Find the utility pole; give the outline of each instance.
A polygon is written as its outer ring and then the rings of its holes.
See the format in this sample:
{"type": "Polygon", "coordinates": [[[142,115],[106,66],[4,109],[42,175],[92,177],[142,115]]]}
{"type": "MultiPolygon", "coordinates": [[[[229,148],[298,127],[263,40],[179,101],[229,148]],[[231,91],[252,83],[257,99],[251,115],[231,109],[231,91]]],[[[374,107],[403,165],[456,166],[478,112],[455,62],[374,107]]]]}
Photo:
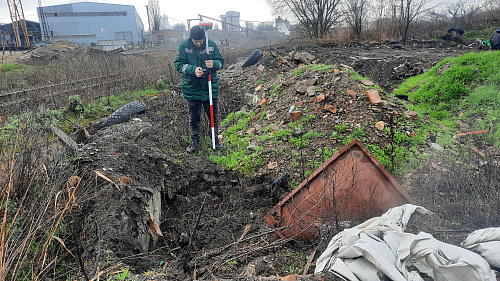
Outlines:
{"type": "Polygon", "coordinates": [[[148,18],[148,22],[150,37],[151,45],[152,43],[152,33],[150,20],[149,9],[148,5],[146,5],[146,9],[148,18]]]}
{"type": "Polygon", "coordinates": [[[21,45],[20,35],[19,28],[19,24],[20,22],[21,26],[27,46],[28,48],[30,45],[29,38],[26,23],[22,6],[21,0],[7,0],[8,5],[14,33],[16,41],[16,46],[20,47],[21,45]]]}

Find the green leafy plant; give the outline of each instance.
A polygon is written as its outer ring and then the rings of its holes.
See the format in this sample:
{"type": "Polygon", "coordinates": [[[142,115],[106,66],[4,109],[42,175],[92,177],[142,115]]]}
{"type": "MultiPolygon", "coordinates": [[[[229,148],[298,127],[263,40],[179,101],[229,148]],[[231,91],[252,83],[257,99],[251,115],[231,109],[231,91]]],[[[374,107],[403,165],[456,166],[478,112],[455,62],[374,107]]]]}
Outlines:
{"type": "Polygon", "coordinates": [[[282,85],[282,83],[280,83],[276,84],[271,90],[270,93],[271,97],[272,97],[276,96],[279,91],[278,91],[282,85]]]}
{"type": "Polygon", "coordinates": [[[296,130],[300,130],[304,128],[303,127],[301,123],[296,121],[292,121],[287,124],[288,127],[296,130]]]}
{"type": "Polygon", "coordinates": [[[302,118],[301,121],[305,123],[307,123],[316,118],[316,115],[315,114],[311,114],[309,115],[308,115],[302,118]]]}
{"type": "Polygon", "coordinates": [[[166,81],[166,77],[165,76],[161,76],[160,79],[157,80],[156,85],[155,85],[157,90],[163,91],[167,89],[168,89],[168,85],[166,81]]]}
{"type": "Polygon", "coordinates": [[[365,138],[364,137],[364,129],[362,128],[356,128],[355,130],[351,132],[351,135],[353,139],[356,138],[360,140],[362,142],[364,142],[365,138]]]}
{"type": "Polygon", "coordinates": [[[336,124],[334,127],[334,128],[337,132],[342,133],[346,131],[347,129],[347,127],[345,123],[338,123],[340,124],[336,124]]]}
{"type": "Polygon", "coordinates": [[[232,260],[228,262],[228,268],[232,270],[234,270],[236,267],[238,263],[237,260],[232,260]]]}
{"type": "Polygon", "coordinates": [[[288,129],[283,129],[278,131],[277,131],[275,135],[276,138],[286,139],[290,137],[292,133],[292,130],[288,129]]]}
{"type": "Polygon", "coordinates": [[[127,268],[115,277],[119,280],[127,280],[127,279],[129,275],[129,268],[127,268]]]}
{"type": "Polygon", "coordinates": [[[334,152],[335,151],[330,150],[328,147],[324,147],[322,153],[323,151],[323,156],[324,156],[323,158],[325,161],[331,158],[334,152]]]}

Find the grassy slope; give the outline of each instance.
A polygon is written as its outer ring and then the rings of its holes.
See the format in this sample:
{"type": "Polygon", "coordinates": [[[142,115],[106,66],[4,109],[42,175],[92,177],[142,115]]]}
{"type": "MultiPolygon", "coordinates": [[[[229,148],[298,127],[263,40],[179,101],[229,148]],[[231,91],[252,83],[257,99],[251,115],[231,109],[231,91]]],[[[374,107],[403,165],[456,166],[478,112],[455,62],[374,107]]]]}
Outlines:
{"type": "Polygon", "coordinates": [[[394,94],[404,94],[408,95],[412,104],[412,109],[422,114],[427,113],[436,121],[455,133],[459,127],[460,122],[469,123],[471,131],[482,130],[489,130],[488,141],[500,148],[500,126],[497,121],[500,117],[500,73],[499,69],[500,61],[500,52],[493,52],[489,51],[477,53],[472,52],[455,58],[446,58],[426,73],[411,78],[404,82],[394,94]]]}

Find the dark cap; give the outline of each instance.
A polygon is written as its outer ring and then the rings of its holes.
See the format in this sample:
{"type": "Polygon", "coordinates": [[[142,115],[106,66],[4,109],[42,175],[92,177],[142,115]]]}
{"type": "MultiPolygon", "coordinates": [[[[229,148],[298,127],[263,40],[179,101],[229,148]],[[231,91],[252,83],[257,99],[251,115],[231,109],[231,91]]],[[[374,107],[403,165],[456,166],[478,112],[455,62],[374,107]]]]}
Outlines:
{"type": "Polygon", "coordinates": [[[205,35],[204,30],[203,30],[198,26],[200,25],[194,25],[190,30],[190,38],[196,40],[198,40],[205,39],[205,35]]]}

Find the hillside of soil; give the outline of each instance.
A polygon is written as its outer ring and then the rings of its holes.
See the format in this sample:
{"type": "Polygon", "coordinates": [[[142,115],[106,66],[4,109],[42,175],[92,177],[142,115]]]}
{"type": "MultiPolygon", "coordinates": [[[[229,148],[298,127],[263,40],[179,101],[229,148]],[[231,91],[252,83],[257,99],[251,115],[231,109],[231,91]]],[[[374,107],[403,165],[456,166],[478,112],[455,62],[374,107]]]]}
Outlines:
{"type": "MultiPolygon", "coordinates": [[[[407,97],[390,95],[405,79],[425,72],[444,58],[479,51],[473,46],[458,45],[441,41],[414,41],[408,42],[278,45],[261,48],[263,55],[255,65],[243,68],[244,59],[226,67],[220,74],[219,106],[221,114],[220,141],[230,149],[213,151],[209,147],[206,133],[202,149],[194,154],[187,154],[184,149],[189,145],[188,112],[179,84],[171,85],[170,89],[142,97],[140,101],[147,107],[147,111],[120,124],[99,128],[107,116],[82,127],[76,125],[71,136],[79,145],[74,151],[60,140],[47,151],[44,165],[52,165],[68,171],[76,170],[77,185],[66,183],[78,196],[63,228],[72,232],[64,237],[63,263],[69,264],[66,279],[88,279],[97,278],[120,279],[125,271],[125,280],[339,280],[332,276],[313,276],[316,261],[331,236],[362,221],[351,221],[328,227],[316,240],[283,239],[264,220],[264,216],[281,200],[320,166],[355,137],[367,147],[385,149],[393,144],[396,133],[411,140],[421,128],[420,123],[431,122],[428,115],[419,115],[411,110],[407,97]],[[273,188],[273,182],[286,176],[278,190],[273,188]],[[241,154],[231,155],[234,147],[240,148],[241,154]],[[70,161],[71,167],[61,166],[70,161]]],[[[441,204],[448,187],[437,183],[434,176],[450,177],[441,166],[440,158],[444,150],[429,133],[415,153],[431,155],[429,162],[422,164],[419,171],[406,172],[392,171],[397,180],[417,205],[429,203],[428,198],[432,198],[434,206],[441,204]],[[436,193],[422,199],[428,189],[436,193]]],[[[443,242],[459,245],[475,225],[453,221],[432,208],[433,215],[412,220],[408,228],[411,233],[427,232],[443,242]]],[[[28,59],[35,65],[78,60],[85,52],[74,46],[57,45],[31,53],[28,59]]],[[[487,164],[463,168],[473,174],[481,167],[493,167],[487,164]]],[[[500,153],[492,147],[487,157],[498,160],[500,153]]],[[[209,130],[204,116],[203,133],[209,130]]],[[[258,39],[266,42],[266,34],[261,34],[258,39]]]]}
{"type": "MultiPolygon", "coordinates": [[[[388,146],[392,139],[382,127],[389,126],[411,137],[418,128],[414,120],[427,118],[409,110],[404,97],[391,98],[387,95],[405,78],[422,73],[444,58],[475,50],[471,48],[432,42],[411,42],[396,48],[390,43],[380,44],[304,45],[291,47],[275,46],[262,49],[264,55],[255,65],[242,69],[243,60],[221,72],[220,104],[222,119],[235,112],[254,113],[246,125],[237,132],[242,138],[249,138],[246,155],[257,153],[262,163],[254,163],[255,170],[227,169],[211,161],[209,157],[226,155],[224,151],[213,151],[206,146],[192,156],[183,152],[188,144],[187,110],[178,85],[152,99],[144,99],[149,111],[124,123],[98,130],[99,121],[87,128],[90,135],[78,151],[74,164],[87,171],[99,171],[83,177],[103,187],[81,202],[81,211],[72,224],[85,235],[81,242],[85,261],[99,254],[107,256],[98,265],[107,275],[115,268],[129,267],[133,280],[164,280],[209,279],[273,280],[278,275],[303,274],[303,280],[313,280],[314,263],[321,250],[321,242],[342,229],[332,230],[313,243],[298,240],[288,241],[280,239],[264,220],[265,214],[290,191],[291,185],[300,183],[327,158],[323,151],[339,151],[345,144],[339,140],[362,128],[361,139],[365,145],[388,146]],[[291,174],[288,183],[279,190],[278,198],[271,196],[271,183],[287,172],[291,174]],[[315,132],[307,144],[299,146],[290,140],[315,132]],[[381,97],[382,103],[371,104],[366,91],[374,91],[381,97]],[[270,138],[285,129],[290,133],[271,143],[270,138]],[[336,130],[337,125],[343,125],[343,131],[336,130]],[[301,124],[297,127],[289,127],[290,123],[301,124]],[[365,77],[355,76],[354,70],[365,77]]],[[[435,213],[430,224],[425,220],[411,227],[415,232],[457,227],[435,213]]],[[[433,233],[443,241],[458,244],[468,233],[433,233]]],[[[236,124],[229,122],[221,126],[220,141],[229,146],[231,142],[223,132],[236,124]]],[[[411,176],[399,180],[412,197],[411,176]]],[[[433,149],[424,144],[420,153],[432,153],[433,149]]],[[[335,280],[333,276],[323,276],[324,280],[335,280]]]]}

